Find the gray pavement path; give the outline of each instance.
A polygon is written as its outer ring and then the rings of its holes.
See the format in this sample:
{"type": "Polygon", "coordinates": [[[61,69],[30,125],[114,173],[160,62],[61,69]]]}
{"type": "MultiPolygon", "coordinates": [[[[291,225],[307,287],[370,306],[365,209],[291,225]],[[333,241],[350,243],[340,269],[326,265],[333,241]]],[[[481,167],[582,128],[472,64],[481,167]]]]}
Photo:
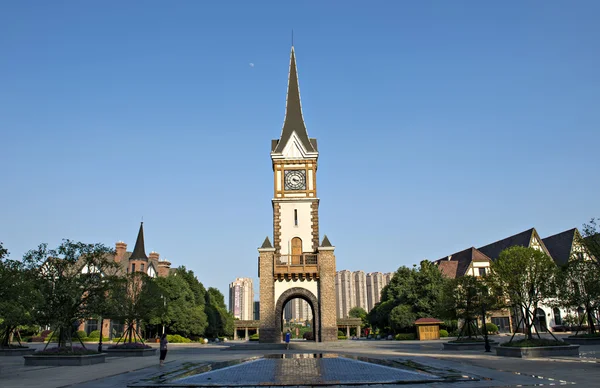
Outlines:
{"type": "Polygon", "coordinates": [[[158,367],[158,357],[108,357],[106,363],[79,367],[24,367],[22,357],[0,357],[0,388],[25,387],[68,387],[85,388],[124,387],[155,377],[165,377],[180,372],[186,368],[194,368],[204,364],[279,353],[333,353],[393,360],[434,374],[441,370],[451,373],[462,374],[476,377],[479,381],[434,385],[470,387],[555,385],[576,384],[588,387],[600,386],[600,367],[599,363],[600,346],[585,346],[581,348],[582,357],[570,357],[539,359],[519,359],[500,357],[480,351],[455,352],[442,350],[442,341],[341,341],[330,344],[296,343],[290,351],[266,350],[228,350],[222,345],[171,344],[165,367],[158,367]]]}

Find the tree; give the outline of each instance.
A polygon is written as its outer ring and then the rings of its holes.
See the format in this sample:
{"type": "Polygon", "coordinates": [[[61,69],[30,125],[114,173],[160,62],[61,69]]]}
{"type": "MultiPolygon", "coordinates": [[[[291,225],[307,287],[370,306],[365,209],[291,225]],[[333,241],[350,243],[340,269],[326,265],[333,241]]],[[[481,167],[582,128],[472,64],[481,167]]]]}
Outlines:
{"type": "Polygon", "coordinates": [[[600,267],[600,232],[598,224],[596,219],[592,218],[588,224],[584,224],[582,230],[582,238],[578,239],[578,242],[583,246],[585,251],[596,264],[600,267]]]}
{"type": "Polygon", "coordinates": [[[360,318],[362,327],[368,327],[369,323],[367,317],[367,313],[363,308],[359,306],[354,306],[356,307],[351,308],[349,312],[348,311],[348,316],[352,318],[360,318]]]}
{"type": "MultiPolygon", "coordinates": [[[[368,313],[368,319],[373,326],[384,330],[388,328],[396,330],[400,327],[405,328],[406,320],[396,320],[391,323],[391,312],[396,307],[402,305],[410,307],[411,317],[419,318],[424,317],[431,317],[437,314],[443,291],[443,287],[447,280],[442,275],[438,268],[431,262],[424,260],[417,269],[416,265],[411,269],[404,266],[398,269],[390,282],[382,291],[381,301],[368,313]]],[[[408,311],[404,307],[395,311],[408,311]]]]}
{"type": "Polygon", "coordinates": [[[133,342],[139,339],[143,341],[138,331],[143,322],[149,322],[159,311],[162,306],[160,298],[160,289],[156,283],[146,273],[136,271],[117,278],[113,278],[110,286],[108,295],[109,305],[107,316],[113,319],[124,322],[125,326],[124,332],[122,338],[124,341],[133,342]]]}
{"type": "Polygon", "coordinates": [[[207,317],[202,303],[196,301],[194,294],[184,276],[177,275],[177,272],[165,277],[156,279],[162,298],[158,297],[162,307],[150,322],[154,324],[163,324],[168,328],[170,332],[178,333],[184,336],[199,336],[204,335],[207,325],[207,317]]]}
{"type": "Polygon", "coordinates": [[[524,323],[528,339],[532,340],[532,327],[535,323],[533,313],[544,299],[552,298],[555,294],[553,283],[556,272],[556,266],[551,258],[545,253],[531,247],[513,246],[502,251],[496,261],[492,263],[491,268],[490,280],[505,300],[509,300],[512,306],[523,314],[521,319],[524,323]]]}
{"type": "Polygon", "coordinates": [[[206,297],[206,301],[205,310],[208,321],[208,326],[206,330],[206,335],[210,337],[216,337],[226,335],[232,335],[233,331],[233,315],[227,311],[224,301],[224,297],[218,289],[211,287],[207,290],[206,297]]]}
{"type": "Polygon", "coordinates": [[[206,290],[201,282],[197,278],[192,270],[187,270],[185,266],[179,266],[175,271],[175,276],[179,276],[183,278],[188,284],[194,296],[195,304],[198,305],[205,305],[205,300],[206,290]]]}
{"type": "Polygon", "coordinates": [[[490,286],[487,277],[481,278],[473,276],[463,276],[452,280],[446,284],[442,299],[440,312],[445,318],[452,319],[459,318],[464,322],[460,330],[459,337],[465,335],[469,338],[476,337],[478,333],[477,324],[477,320],[480,315],[485,322],[484,311],[489,311],[501,308],[500,298],[497,297],[498,292],[490,291],[490,286]]]}
{"type": "Polygon", "coordinates": [[[600,273],[597,264],[582,255],[576,253],[567,264],[567,265],[558,272],[557,281],[558,297],[560,305],[569,309],[576,309],[583,306],[586,312],[578,323],[579,327],[587,314],[588,329],[590,334],[595,334],[595,323],[594,312],[600,308],[600,273]]]}
{"type": "Polygon", "coordinates": [[[37,248],[26,253],[23,259],[26,268],[30,270],[34,278],[35,285],[43,297],[35,307],[34,316],[37,323],[41,325],[49,325],[53,330],[53,337],[57,339],[59,347],[72,347],[71,335],[81,321],[97,314],[96,307],[93,302],[105,297],[108,291],[108,283],[104,278],[116,273],[118,266],[107,258],[114,252],[101,244],[87,244],[65,240],[55,249],[47,250],[47,244],[42,244],[37,248]]]}
{"type": "Polygon", "coordinates": [[[10,340],[12,335],[19,325],[28,325],[33,323],[32,315],[34,310],[34,307],[41,295],[35,287],[31,273],[27,270],[22,262],[8,259],[8,252],[0,242],[0,347],[10,348],[10,340]]]}
{"type": "Polygon", "coordinates": [[[402,304],[394,307],[391,311],[389,315],[390,328],[395,332],[405,332],[410,330],[414,327],[414,323],[417,318],[415,313],[414,313],[411,305],[402,304]]]}

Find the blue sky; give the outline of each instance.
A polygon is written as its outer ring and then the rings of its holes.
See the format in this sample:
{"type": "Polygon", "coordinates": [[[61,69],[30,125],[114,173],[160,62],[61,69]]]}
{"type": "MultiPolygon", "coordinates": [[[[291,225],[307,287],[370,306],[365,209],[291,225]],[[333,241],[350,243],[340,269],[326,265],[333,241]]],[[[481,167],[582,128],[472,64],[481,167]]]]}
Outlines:
{"type": "Polygon", "coordinates": [[[574,227],[600,215],[598,157],[600,110],[600,26],[597,22],[600,3],[547,1],[516,2],[307,2],[3,1],[0,5],[0,238],[15,258],[44,241],[55,247],[63,238],[111,245],[123,239],[132,250],[140,220],[144,219],[147,252],[155,250],[174,264],[191,268],[206,286],[215,286],[225,293],[234,277],[257,277],[257,248],[272,231],[272,173],[269,155],[270,140],[279,137],[284,116],[291,29],[294,33],[303,108],[309,135],[319,140],[318,188],[321,229],[336,247],[337,269],[389,272],[426,258],[435,259],[472,246],[480,246],[535,226],[543,237],[574,227]]]}

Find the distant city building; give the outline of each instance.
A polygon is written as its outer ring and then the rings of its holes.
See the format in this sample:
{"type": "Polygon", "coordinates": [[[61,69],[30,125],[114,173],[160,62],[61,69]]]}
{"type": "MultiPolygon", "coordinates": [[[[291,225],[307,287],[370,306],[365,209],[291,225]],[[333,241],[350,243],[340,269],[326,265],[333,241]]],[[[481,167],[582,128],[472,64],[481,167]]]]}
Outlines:
{"type": "Polygon", "coordinates": [[[366,275],[364,271],[353,271],[354,288],[355,300],[355,305],[362,308],[368,312],[367,291],[366,275]]]}
{"type": "Polygon", "coordinates": [[[355,290],[353,276],[352,272],[347,270],[337,271],[335,278],[336,299],[337,307],[337,318],[347,318],[351,308],[356,306],[355,290]]]}
{"type": "Polygon", "coordinates": [[[296,298],[289,301],[284,308],[284,320],[289,323],[303,324],[307,322],[311,322],[313,318],[312,310],[309,304],[304,299],[296,298]]]}
{"type": "Polygon", "coordinates": [[[260,320],[260,302],[258,301],[254,301],[254,320],[260,320]]]}
{"type": "Polygon", "coordinates": [[[250,320],[254,319],[254,292],[251,278],[236,278],[236,280],[229,285],[229,303],[230,311],[235,318],[242,320],[250,320]]]}
{"type": "Polygon", "coordinates": [[[379,272],[366,273],[367,293],[368,312],[380,301],[381,297],[381,292],[384,286],[383,273],[379,272]]]}
{"type": "Polygon", "coordinates": [[[384,287],[388,285],[393,277],[394,273],[392,272],[387,273],[383,274],[383,279],[384,287]]]}

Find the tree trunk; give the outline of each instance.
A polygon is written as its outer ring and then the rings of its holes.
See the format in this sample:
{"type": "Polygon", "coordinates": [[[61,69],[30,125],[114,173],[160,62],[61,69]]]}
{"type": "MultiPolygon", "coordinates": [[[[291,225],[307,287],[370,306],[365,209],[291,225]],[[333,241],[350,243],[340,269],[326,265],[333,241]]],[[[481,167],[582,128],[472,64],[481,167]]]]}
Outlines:
{"type": "Polygon", "coordinates": [[[592,311],[589,305],[587,307],[586,305],[586,310],[588,317],[589,334],[595,334],[596,330],[595,329],[595,323],[593,317],[592,311]]]}
{"type": "Polygon", "coordinates": [[[534,339],[533,338],[532,331],[533,319],[530,323],[529,311],[526,307],[524,312],[525,314],[525,322],[527,339],[530,340],[534,339]]]}

